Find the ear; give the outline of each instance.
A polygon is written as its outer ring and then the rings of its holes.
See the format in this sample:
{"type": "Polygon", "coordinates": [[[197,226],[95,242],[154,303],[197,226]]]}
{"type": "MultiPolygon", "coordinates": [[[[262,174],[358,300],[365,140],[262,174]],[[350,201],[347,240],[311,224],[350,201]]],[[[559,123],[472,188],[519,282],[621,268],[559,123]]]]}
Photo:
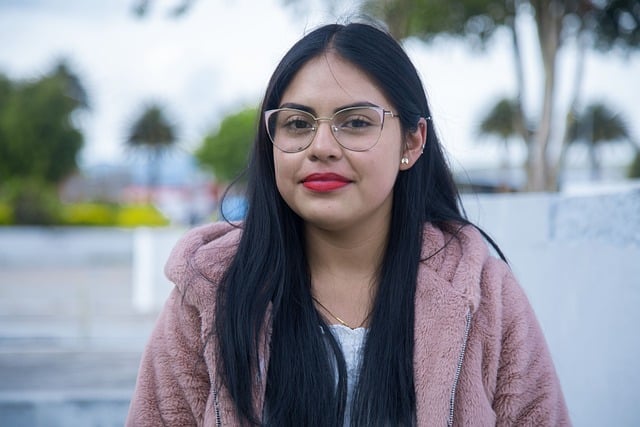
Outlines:
{"type": "Polygon", "coordinates": [[[403,161],[400,164],[400,170],[406,170],[412,167],[422,154],[426,142],[427,132],[427,123],[425,118],[420,118],[418,122],[416,130],[406,135],[406,139],[403,145],[403,149],[401,157],[409,161],[403,161]]]}

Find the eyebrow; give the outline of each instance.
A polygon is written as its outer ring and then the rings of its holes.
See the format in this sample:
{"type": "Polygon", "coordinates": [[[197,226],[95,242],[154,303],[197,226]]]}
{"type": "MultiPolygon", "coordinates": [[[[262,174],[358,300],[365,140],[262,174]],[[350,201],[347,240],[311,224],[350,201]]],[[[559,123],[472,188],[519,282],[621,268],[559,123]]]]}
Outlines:
{"type": "MultiPolygon", "coordinates": [[[[360,107],[374,107],[381,108],[381,107],[373,103],[366,101],[360,101],[340,106],[334,109],[333,112],[334,113],[347,108],[360,107]]],[[[314,108],[305,105],[294,103],[285,103],[281,104],[279,108],[288,108],[295,109],[307,112],[315,116],[317,114],[314,108]]]]}

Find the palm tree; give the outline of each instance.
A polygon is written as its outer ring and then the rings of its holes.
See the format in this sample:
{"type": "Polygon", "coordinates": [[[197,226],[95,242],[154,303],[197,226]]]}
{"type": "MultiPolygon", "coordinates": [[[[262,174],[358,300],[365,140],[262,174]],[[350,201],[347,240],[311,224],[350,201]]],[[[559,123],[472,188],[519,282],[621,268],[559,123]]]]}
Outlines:
{"type": "Polygon", "coordinates": [[[504,98],[499,100],[480,123],[477,131],[479,136],[495,136],[501,139],[504,151],[503,158],[501,162],[502,169],[507,170],[510,168],[510,158],[509,145],[514,141],[514,137],[519,137],[520,133],[518,130],[520,125],[519,121],[521,116],[518,112],[519,105],[514,99],[504,98]]]}
{"type": "Polygon", "coordinates": [[[157,104],[151,104],[146,107],[142,113],[133,123],[129,131],[126,143],[129,148],[145,152],[149,155],[147,178],[147,183],[149,191],[153,189],[158,183],[158,164],[161,157],[174,146],[177,139],[176,136],[175,126],[169,122],[162,107],[157,104]]]}
{"type": "Polygon", "coordinates": [[[583,113],[578,115],[570,122],[570,126],[568,130],[569,141],[569,145],[580,144],[578,143],[586,144],[590,161],[591,175],[592,179],[599,179],[601,172],[601,146],[606,143],[625,141],[629,142],[636,151],[638,150],[630,136],[630,131],[625,121],[620,114],[616,113],[602,103],[595,103],[588,106],[583,113]]]}

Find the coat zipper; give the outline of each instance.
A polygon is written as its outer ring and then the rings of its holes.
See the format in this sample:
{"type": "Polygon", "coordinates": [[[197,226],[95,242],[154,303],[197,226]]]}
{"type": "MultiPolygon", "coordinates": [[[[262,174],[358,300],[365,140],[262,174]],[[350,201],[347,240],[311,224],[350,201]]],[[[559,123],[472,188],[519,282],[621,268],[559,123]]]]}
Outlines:
{"type": "Polygon", "coordinates": [[[466,315],[465,328],[461,350],[458,357],[457,367],[456,368],[453,385],[451,390],[450,399],[450,405],[449,416],[447,420],[447,426],[452,427],[454,418],[455,397],[463,363],[467,345],[470,330],[471,322],[471,310],[469,309],[466,315]]]}
{"type": "Polygon", "coordinates": [[[222,427],[221,413],[220,412],[218,397],[218,392],[215,387],[216,386],[212,386],[213,390],[214,409],[216,421],[216,427],[222,427]]]}

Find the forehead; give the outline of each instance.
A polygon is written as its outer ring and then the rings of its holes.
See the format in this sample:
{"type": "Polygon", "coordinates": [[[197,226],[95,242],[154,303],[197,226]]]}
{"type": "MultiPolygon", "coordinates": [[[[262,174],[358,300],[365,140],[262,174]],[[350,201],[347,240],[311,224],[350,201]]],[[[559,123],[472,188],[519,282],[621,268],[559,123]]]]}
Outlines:
{"type": "Polygon", "coordinates": [[[325,114],[343,106],[351,105],[359,103],[371,103],[386,108],[390,108],[391,104],[378,85],[364,70],[334,53],[329,52],[312,59],[305,63],[296,74],[284,92],[280,104],[293,103],[307,106],[319,113],[325,114]]]}

